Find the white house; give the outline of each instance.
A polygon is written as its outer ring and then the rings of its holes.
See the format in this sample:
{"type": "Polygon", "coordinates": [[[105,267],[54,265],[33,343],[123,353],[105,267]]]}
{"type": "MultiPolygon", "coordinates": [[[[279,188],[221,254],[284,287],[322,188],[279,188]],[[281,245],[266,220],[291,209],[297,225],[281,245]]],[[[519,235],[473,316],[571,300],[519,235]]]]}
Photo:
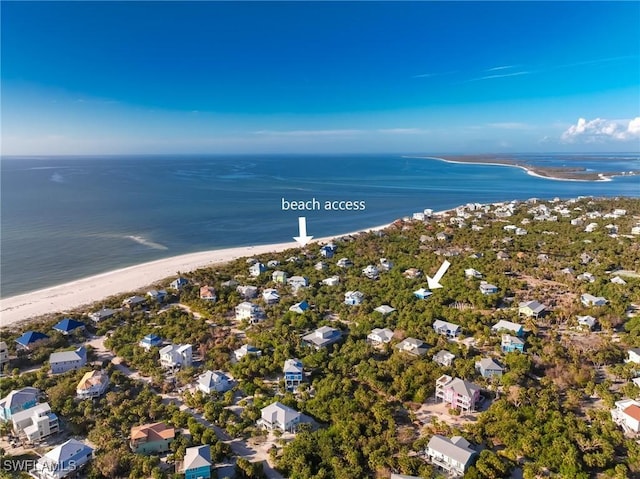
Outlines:
{"type": "Polygon", "coordinates": [[[396,309],[388,305],[382,305],[375,308],[374,307],[374,311],[375,311],[383,315],[383,316],[391,313],[395,311],[396,311],[396,309]]]}
{"type": "Polygon", "coordinates": [[[447,472],[453,477],[462,476],[470,465],[476,452],[471,448],[471,444],[466,440],[459,436],[454,436],[450,439],[440,435],[434,435],[430,440],[426,449],[426,454],[429,460],[434,466],[447,472]]]}
{"type": "Polygon", "coordinates": [[[341,267],[342,268],[347,268],[353,266],[353,262],[347,258],[342,258],[337,261],[337,266],[341,267]]]}
{"type": "Polygon", "coordinates": [[[307,278],[302,276],[293,276],[287,280],[288,285],[291,287],[294,292],[298,291],[299,289],[308,287],[309,283],[307,278]]]}
{"type": "Polygon", "coordinates": [[[268,288],[270,289],[265,289],[262,294],[263,298],[264,301],[268,304],[273,304],[278,303],[280,299],[280,295],[276,289],[268,288]]]}
{"type": "Polygon", "coordinates": [[[256,286],[248,285],[240,285],[238,286],[237,286],[236,290],[240,295],[243,298],[247,300],[255,298],[258,296],[258,289],[256,286]]]}
{"type": "Polygon", "coordinates": [[[237,320],[242,320],[246,319],[252,324],[260,321],[264,319],[265,313],[259,305],[248,302],[241,302],[235,309],[235,316],[237,320]]]}
{"type": "Polygon", "coordinates": [[[377,267],[373,265],[369,265],[362,270],[362,274],[366,277],[370,279],[378,279],[379,275],[379,271],[377,267]]]}
{"type": "Polygon", "coordinates": [[[304,377],[304,373],[303,364],[300,360],[295,358],[291,358],[286,360],[283,367],[284,379],[287,390],[295,390],[302,382],[304,377]]]}
{"type": "Polygon", "coordinates": [[[259,357],[262,353],[262,351],[255,347],[251,345],[246,344],[233,351],[234,356],[237,362],[246,356],[255,356],[259,357]]]}
{"type": "Polygon", "coordinates": [[[606,305],[608,301],[603,297],[597,297],[592,295],[588,293],[581,294],[581,301],[583,305],[588,307],[591,306],[602,306],[606,305]]]}
{"type": "Polygon", "coordinates": [[[163,302],[167,296],[167,291],[165,290],[160,290],[152,289],[152,290],[147,291],[146,296],[153,300],[157,302],[163,302]]]}
{"type": "Polygon", "coordinates": [[[577,316],[577,321],[579,326],[591,330],[594,328],[597,322],[596,318],[593,317],[588,315],[584,315],[586,316],[577,316]]]}
{"type": "Polygon", "coordinates": [[[429,347],[425,346],[423,341],[413,338],[407,338],[402,341],[396,345],[396,348],[401,351],[417,356],[423,356],[427,351],[429,347]]]}
{"type": "Polygon", "coordinates": [[[52,374],[58,374],[83,367],[86,363],[86,349],[82,346],[75,350],[69,351],[56,352],[51,354],[49,360],[52,374]]]}
{"type": "Polygon", "coordinates": [[[258,277],[261,274],[266,271],[266,269],[265,265],[259,262],[255,262],[257,263],[252,264],[249,269],[249,274],[254,277],[258,277]]]}
{"type": "Polygon", "coordinates": [[[213,371],[207,370],[198,377],[196,388],[206,394],[210,394],[213,392],[223,392],[227,391],[233,387],[233,383],[230,377],[221,371],[213,371]]]}
{"type": "Polygon", "coordinates": [[[348,305],[357,305],[361,304],[364,298],[364,296],[362,292],[358,291],[347,291],[344,296],[344,303],[348,305]]]}
{"type": "Polygon", "coordinates": [[[470,278],[474,278],[478,279],[482,278],[482,273],[472,268],[467,268],[469,269],[465,269],[464,274],[465,272],[465,277],[470,278]]]}
{"type": "Polygon", "coordinates": [[[524,333],[523,326],[517,323],[505,320],[500,320],[490,329],[495,333],[502,331],[509,331],[513,333],[520,338],[524,333]]]}
{"type": "Polygon", "coordinates": [[[76,390],[77,397],[80,399],[94,398],[99,397],[105,393],[109,385],[109,376],[103,371],[94,370],[86,373],[84,375],[78,384],[76,390]]]}
{"type": "Polygon", "coordinates": [[[26,438],[27,442],[32,443],[59,432],[59,424],[58,417],[52,413],[51,409],[48,403],[40,403],[35,406],[13,414],[11,420],[14,433],[19,436],[26,438]]]}
{"type": "Polygon", "coordinates": [[[494,294],[498,292],[498,287],[492,284],[482,281],[479,287],[480,292],[485,295],[489,295],[494,294]]]}
{"type": "Polygon", "coordinates": [[[0,341],[0,367],[2,367],[5,363],[9,362],[9,351],[6,342],[2,341],[0,341]]]}
{"type": "Polygon", "coordinates": [[[460,326],[446,321],[440,320],[436,320],[433,324],[434,331],[440,334],[450,338],[454,338],[460,334],[461,330],[460,326]]]}
{"type": "Polygon", "coordinates": [[[342,336],[342,332],[340,330],[326,326],[322,326],[309,334],[303,336],[303,341],[309,345],[319,349],[330,345],[340,340],[342,336]]]}
{"type": "Polygon", "coordinates": [[[200,288],[199,293],[200,299],[204,299],[203,300],[215,302],[217,299],[216,291],[213,287],[205,285],[200,288]]]}
{"type": "Polygon", "coordinates": [[[638,364],[640,364],[640,348],[632,348],[627,351],[628,358],[624,361],[626,362],[630,362],[638,364]]]}
{"type": "Polygon", "coordinates": [[[103,320],[110,318],[114,315],[116,311],[112,309],[108,308],[102,308],[101,310],[91,313],[88,315],[91,320],[96,323],[97,323],[103,320]]]}
{"type": "Polygon", "coordinates": [[[636,433],[640,432],[640,402],[630,399],[626,399],[615,402],[615,408],[611,410],[612,420],[626,431],[636,433]]]}
{"type": "Polygon", "coordinates": [[[441,350],[432,357],[433,361],[443,366],[451,366],[456,356],[452,353],[446,350],[441,350]]]}
{"type": "Polygon", "coordinates": [[[278,402],[275,402],[261,410],[261,417],[258,421],[258,425],[264,427],[269,430],[273,430],[277,429],[283,432],[294,432],[301,419],[301,414],[293,409],[278,402]]]}
{"type": "Polygon", "coordinates": [[[626,285],[627,283],[625,280],[618,276],[614,276],[610,281],[611,283],[621,285],[626,285]]]}
{"type": "Polygon", "coordinates": [[[373,345],[378,346],[384,344],[390,343],[395,332],[387,328],[382,329],[380,328],[374,328],[367,337],[367,341],[373,345]]]}
{"type": "Polygon", "coordinates": [[[332,276],[322,280],[322,284],[324,285],[331,286],[335,286],[339,284],[340,283],[340,279],[339,276],[332,276]]]}
{"type": "Polygon", "coordinates": [[[176,368],[188,367],[192,365],[192,344],[180,344],[176,345],[170,344],[159,350],[160,358],[160,362],[163,367],[176,368]]]}
{"type": "Polygon", "coordinates": [[[36,463],[34,469],[30,470],[29,474],[38,479],[63,479],[67,477],[76,477],[80,469],[93,459],[93,449],[81,442],[74,439],[70,439],[56,447],[41,457],[36,463]]]}

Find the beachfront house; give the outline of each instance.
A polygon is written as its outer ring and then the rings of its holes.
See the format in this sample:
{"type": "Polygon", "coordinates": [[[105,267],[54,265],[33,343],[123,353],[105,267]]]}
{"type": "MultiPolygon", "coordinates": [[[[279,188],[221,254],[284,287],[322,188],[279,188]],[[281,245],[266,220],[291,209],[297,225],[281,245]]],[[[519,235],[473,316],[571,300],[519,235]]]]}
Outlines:
{"type": "Polygon", "coordinates": [[[302,314],[307,311],[310,307],[307,301],[305,299],[304,301],[293,304],[289,309],[289,311],[296,312],[294,313],[302,314]]]}
{"type": "Polygon", "coordinates": [[[502,352],[506,353],[511,352],[524,352],[525,343],[524,340],[518,337],[507,334],[503,334],[501,338],[501,348],[502,352]]]}
{"type": "Polygon", "coordinates": [[[178,278],[171,282],[169,286],[171,288],[178,291],[182,290],[187,284],[188,286],[188,281],[187,279],[182,277],[178,277],[178,278]]]}
{"type": "Polygon", "coordinates": [[[211,468],[212,464],[211,457],[211,450],[209,445],[203,445],[201,446],[190,447],[186,449],[184,458],[182,462],[176,464],[176,472],[184,474],[186,479],[211,479],[211,468]]]}
{"type": "Polygon", "coordinates": [[[268,288],[263,291],[262,295],[265,302],[265,303],[269,305],[278,303],[280,300],[280,296],[277,290],[272,288],[268,288]]]}
{"type": "Polygon", "coordinates": [[[456,356],[452,353],[446,350],[442,350],[438,352],[432,357],[433,361],[443,366],[447,367],[451,366],[456,356]]]}
{"type": "Polygon", "coordinates": [[[447,375],[441,375],[436,382],[436,390],[435,394],[436,400],[440,399],[451,408],[455,409],[459,409],[464,412],[468,412],[475,411],[475,406],[480,397],[480,387],[470,382],[457,378],[453,378],[447,375]]]}
{"type": "Polygon", "coordinates": [[[17,346],[19,349],[32,350],[43,344],[49,340],[49,337],[43,333],[32,331],[28,331],[23,333],[20,337],[16,339],[17,346]]]}
{"type": "Polygon", "coordinates": [[[300,422],[301,418],[301,414],[295,410],[278,402],[275,402],[261,410],[261,417],[258,421],[257,425],[270,430],[279,430],[283,432],[295,432],[297,426],[300,422]]]}
{"type": "Polygon", "coordinates": [[[460,326],[446,321],[440,320],[436,320],[433,324],[433,328],[435,332],[441,335],[445,336],[449,338],[455,338],[460,334],[461,330],[460,326]]]}
{"type": "Polygon", "coordinates": [[[532,317],[537,318],[543,316],[547,311],[547,307],[537,301],[529,301],[525,302],[519,302],[519,316],[532,317]]]}
{"type": "Polygon", "coordinates": [[[26,387],[17,390],[13,390],[5,397],[0,400],[0,419],[3,421],[7,421],[11,420],[13,414],[33,407],[38,403],[38,399],[40,395],[40,390],[33,387],[26,387]]]}
{"type": "Polygon", "coordinates": [[[146,455],[168,452],[171,444],[175,438],[175,429],[161,422],[131,427],[130,436],[130,448],[134,453],[146,455]]]}
{"type": "Polygon", "coordinates": [[[76,388],[76,394],[79,399],[97,398],[103,395],[106,391],[109,385],[109,376],[103,371],[99,370],[96,370],[85,373],[79,382],[76,388]]]}
{"type": "Polygon", "coordinates": [[[347,305],[357,305],[361,304],[364,298],[364,294],[362,292],[358,291],[347,291],[344,295],[344,303],[347,305]]]}
{"type": "Polygon", "coordinates": [[[210,394],[214,392],[225,392],[233,387],[233,381],[228,375],[221,371],[214,371],[208,370],[199,376],[196,385],[196,389],[199,390],[205,394],[210,394]]]}
{"type": "Polygon", "coordinates": [[[485,378],[501,377],[503,373],[504,369],[501,365],[491,358],[484,358],[475,363],[475,369],[485,378]]]}
{"type": "Polygon", "coordinates": [[[325,258],[329,259],[333,257],[335,253],[335,245],[329,244],[325,245],[320,248],[320,255],[325,258]]]}
{"type": "Polygon", "coordinates": [[[493,333],[496,333],[504,331],[507,332],[507,331],[514,335],[518,337],[524,336],[524,330],[522,325],[510,321],[504,320],[499,320],[491,329],[493,333]]]}
{"type": "Polygon", "coordinates": [[[339,341],[342,337],[342,333],[340,330],[326,326],[323,326],[306,335],[302,339],[306,344],[317,349],[325,348],[339,341]]]}
{"type": "Polygon", "coordinates": [[[272,274],[272,280],[277,283],[284,284],[286,284],[287,280],[287,273],[283,271],[277,270],[279,271],[274,271],[272,274]]]}
{"type": "Polygon", "coordinates": [[[53,330],[57,331],[64,335],[68,335],[73,333],[77,331],[84,331],[85,327],[84,323],[69,318],[65,318],[53,326],[53,330]]]}
{"type": "Polygon", "coordinates": [[[265,314],[263,309],[259,305],[244,301],[235,307],[235,316],[236,320],[248,320],[250,324],[253,324],[261,321],[265,318],[265,314]]]}
{"type": "Polygon", "coordinates": [[[217,294],[215,288],[211,286],[205,285],[201,287],[199,291],[199,295],[200,299],[207,301],[215,302],[217,299],[217,294]]]}
{"type": "Polygon", "coordinates": [[[5,364],[9,362],[9,353],[8,346],[5,341],[0,341],[0,368],[5,364]]]}
{"type": "Polygon", "coordinates": [[[78,369],[86,365],[87,360],[86,353],[86,349],[82,346],[74,350],[58,352],[53,353],[50,355],[49,362],[52,374],[60,374],[72,370],[78,369]]]}
{"type": "Polygon", "coordinates": [[[160,347],[163,343],[163,339],[156,335],[152,333],[147,335],[138,343],[140,347],[149,350],[153,347],[160,347]]]}
{"type": "Polygon", "coordinates": [[[160,349],[159,353],[161,366],[167,368],[177,368],[188,367],[192,365],[192,344],[179,344],[175,345],[171,344],[160,349]]]}
{"type": "Polygon", "coordinates": [[[479,287],[480,292],[484,295],[488,295],[495,294],[498,292],[498,287],[492,284],[482,281],[479,287]]]}
{"type": "Polygon", "coordinates": [[[249,274],[254,277],[258,277],[260,274],[264,273],[267,269],[265,265],[259,262],[255,262],[257,263],[252,264],[249,269],[249,274]]]}
{"type": "Polygon", "coordinates": [[[428,290],[424,288],[421,288],[413,292],[413,295],[417,298],[421,300],[425,300],[426,299],[433,294],[433,293],[428,290]]]}
{"type": "Polygon", "coordinates": [[[387,328],[374,328],[367,336],[367,342],[375,346],[381,346],[390,343],[393,337],[394,333],[393,331],[387,328]]]}
{"type": "Polygon", "coordinates": [[[115,310],[108,308],[103,308],[98,311],[89,314],[88,316],[93,322],[98,323],[109,318],[113,317],[116,312],[115,310]]]}
{"type": "Polygon", "coordinates": [[[150,298],[153,301],[160,303],[164,302],[168,295],[167,291],[163,289],[160,290],[152,289],[146,293],[146,296],[150,298]]]}
{"type": "Polygon", "coordinates": [[[429,461],[438,469],[445,471],[452,477],[462,477],[472,463],[476,453],[471,447],[469,442],[460,436],[454,436],[450,439],[444,436],[436,434],[430,440],[425,451],[429,461]]]}
{"type": "Polygon", "coordinates": [[[42,403],[13,414],[11,420],[14,434],[24,439],[29,443],[33,443],[39,441],[56,433],[60,430],[58,418],[52,411],[48,403],[42,403]]]}
{"type": "Polygon", "coordinates": [[[626,399],[615,402],[615,407],[610,412],[613,421],[624,429],[625,432],[636,433],[640,432],[640,402],[632,399],[626,399]]]}
{"type": "Polygon", "coordinates": [[[85,444],[74,439],[70,439],[51,450],[38,459],[33,469],[29,471],[30,475],[38,479],[63,479],[69,477],[77,477],[80,470],[93,459],[93,449],[85,444]]]}
{"type": "Polygon", "coordinates": [[[243,299],[248,300],[258,297],[258,289],[256,286],[248,285],[240,285],[235,289],[243,299]]]}
{"type": "Polygon", "coordinates": [[[145,298],[137,295],[135,295],[125,299],[122,303],[123,307],[128,308],[126,309],[131,309],[137,306],[141,306],[144,305],[146,301],[145,298]]]}
{"type": "Polygon", "coordinates": [[[425,345],[423,341],[413,338],[407,338],[402,341],[395,346],[399,351],[410,354],[416,356],[423,356],[428,350],[428,346],[425,345]]]}
{"type": "Polygon", "coordinates": [[[603,297],[597,297],[587,293],[581,295],[581,303],[585,306],[589,307],[592,306],[604,306],[609,302],[603,297]]]}
{"type": "Polygon", "coordinates": [[[262,355],[262,351],[254,346],[246,344],[235,350],[234,350],[233,354],[236,361],[240,360],[246,356],[254,356],[258,357],[262,355]]]}
{"type": "Polygon", "coordinates": [[[287,390],[294,390],[300,385],[303,380],[304,375],[303,366],[302,362],[299,359],[294,358],[285,360],[283,370],[284,376],[285,386],[287,390]]]}

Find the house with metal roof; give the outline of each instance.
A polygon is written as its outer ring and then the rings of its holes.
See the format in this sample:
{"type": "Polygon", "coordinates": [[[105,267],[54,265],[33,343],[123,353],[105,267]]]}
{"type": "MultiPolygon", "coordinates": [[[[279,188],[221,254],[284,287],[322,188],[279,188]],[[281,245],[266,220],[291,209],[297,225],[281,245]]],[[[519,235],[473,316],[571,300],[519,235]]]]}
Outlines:
{"type": "Polygon", "coordinates": [[[38,479],[63,479],[67,477],[76,477],[80,469],[92,460],[93,456],[93,449],[85,444],[74,439],[70,439],[43,455],[36,463],[34,469],[30,470],[29,474],[38,479]]]}
{"type": "Polygon", "coordinates": [[[82,346],[74,350],[69,351],[55,352],[50,355],[49,362],[52,374],[59,374],[76,369],[78,369],[86,365],[87,360],[86,349],[82,346]]]}
{"type": "Polygon", "coordinates": [[[185,474],[185,479],[211,479],[211,468],[212,464],[209,444],[201,446],[191,447],[186,449],[184,458],[179,467],[176,467],[177,472],[185,474]]]}
{"type": "Polygon", "coordinates": [[[444,436],[435,434],[430,440],[425,451],[430,462],[437,468],[447,472],[453,477],[462,476],[471,464],[476,452],[471,448],[471,444],[466,440],[459,436],[454,436],[450,439],[444,436]]]}
{"type": "Polygon", "coordinates": [[[40,390],[33,387],[27,387],[16,390],[13,390],[5,397],[0,400],[0,419],[4,421],[9,421],[13,414],[35,406],[38,402],[38,399],[40,395],[40,390]]]}
{"type": "Polygon", "coordinates": [[[264,427],[269,430],[277,429],[283,432],[294,432],[301,419],[301,414],[295,410],[278,402],[275,402],[261,410],[261,417],[258,421],[258,425],[264,427]]]}
{"type": "Polygon", "coordinates": [[[30,350],[38,346],[49,339],[49,337],[43,333],[38,332],[34,331],[27,331],[15,340],[19,348],[30,350]]]}
{"type": "Polygon", "coordinates": [[[77,330],[80,331],[85,329],[84,323],[69,318],[65,318],[52,327],[54,330],[59,332],[64,335],[68,335],[77,330]]]}

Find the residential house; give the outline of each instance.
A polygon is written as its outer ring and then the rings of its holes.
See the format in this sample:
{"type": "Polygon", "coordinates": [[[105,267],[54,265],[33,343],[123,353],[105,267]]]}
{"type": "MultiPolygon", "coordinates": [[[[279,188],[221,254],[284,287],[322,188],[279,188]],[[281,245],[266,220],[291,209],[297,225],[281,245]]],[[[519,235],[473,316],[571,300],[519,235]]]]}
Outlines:
{"type": "Polygon", "coordinates": [[[228,375],[221,371],[212,371],[208,370],[199,376],[196,384],[196,388],[206,394],[210,394],[214,392],[225,392],[233,387],[233,381],[228,375]]]}
{"type": "Polygon", "coordinates": [[[449,338],[455,338],[460,334],[461,330],[460,326],[446,321],[440,320],[436,320],[433,324],[433,328],[436,333],[443,335],[449,338]]]}
{"type": "Polygon", "coordinates": [[[108,308],[102,308],[101,310],[91,313],[88,315],[91,320],[96,323],[98,323],[102,321],[110,318],[113,317],[116,311],[112,309],[108,308]]]}
{"type": "Polygon", "coordinates": [[[529,317],[533,317],[537,318],[544,315],[547,311],[547,307],[537,301],[529,301],[525,302],[519,302],[519,315],[529,317]]]}
{"type": "Polygon", "coordinates": [[[626,399],[615,402],[615,407],[611,411],[612,420],[623,428],[627,432],[637,433],[640,432],[640,402],[632,399],[626,399]]]}
{"type": "Polygon", "coordinates": [[[500,260],[505,261],[509,259],[510,258],[509,254],[503,251],[499,251],[496,255],[496,258],[500,260]]]}
{"type": "Polygon", "coordinates": [[[375,328],[368,334],[367,338],[367,342],[375,346],[379,346],[381,345],[390,343],[393,337],[394,333],[393,331],[387,328],[382,329],[380,328],[375,328]]]}
{"type": "Polygon", "coordinates": [[[307,311],[310,307],[307,301],[305,299],[304,301],[293,304],[289,309],[289,311],[296,312],[294,313],[302,314],[307,311]]]}
{"type": "Polygon", "coordinates": [[[247,319],[249,323],[253,324],[261,321],[265,318],[265,314],[263,310],[259,305],[249,302],[245,301],[236,306],[235,311],[235,316],[236,320],[243,320],[247,319]]]}
{"type": "Polygon", "coordinates": [[[309,345],[318,349],[329,346],[339,341],[342,337],[342,333],[340,330],[326,326],[323,326],[308,334],[302,337],[303,341],[309,345]]]}
{"type": "Polygon", "coordinates": [[[42,333],[33,331],[27,331],[15,340],[18,345],[18,348],[20,348],[28,350],[32,350],[50,339],[48,336],[42,333]]]}
{"type": "Polygon", "coordinates": [[[171,344],[160,349],[159,353],[161,366],[167,368],[177,368],[188,367],[192,365],[192,344],[179,344],[175,345],[171,344]]]}
{"type": "Polygon", "coordinates": [[[164,340],[155,334],[148,334],[138,343],[140,347],[150,350],[153,347],[158,347],[162,345],[164,340]]]}
{"type": "Polygon", "coordinates": [[[511,352],[524,352],[525,341],[520,338],[506,334],[503,334],[501,340],[501,348],[502,352],[506,353],[511,352]]]}
{"type": "Polygon", "coordinates": [[[470,443],[460,436],[454,436],[450,439],[446,437],[436,434],[430,440],[426,449],[426,454],[430,462],[437,468],[448,472],[451,477],[457,477],[462,476],[471,464],[476,453],[471,447],[470,443]]]}
{"type": "Polygon", "coordinates": [[[589,330],[593,330],[597,323],[597,319],[591,316],[587,315],[585,316],[577,316],[577,320],[579,327],[584,328],[589,330]]]}
{"type": "Polygon", "coordinates": [[[288,359],[285,361],[283,369],[285,385],[288,390],[294,390],[300,385],[303,380],[304,375],[303,366],[302,362],[295,358],[291,359],[288,359]]]}
{"type": "Polygon", "coordinates": [[[287,282],[287,273],[283,271],[279,270],[272,272],[272,281],[277,282],[275,283],[286,284],[287,282]]]}
{"type": "Polygon", "coordinates": [[[435,395],[436,399],[440,399],[452,408],[461,410],[465,412],[475,411],[475,406],[480,397],[480,387],[470,382],[457,378],[453,378],[447,375],[442,375],[436,382],[436,391],[435,395]]]}
{"type": "Polygon", "coordinates": [[[281,263],[277,260],[269,260],[267,263],[267,267],[272,269],[278,267],[280,264],[281,263]]]}
{"type": "Polygon", "coordinates": [[[609,302],[603,297],[597,297],[592,295],[588,293],[581,294],[581,303],[585,306],[589,307],[590,306],[604,306],[609,302]]]}
{"type": "Polygon", "coordinates": [[[261,417],[258,421],[258,425],[264,427],[269,430],[279,430],[283,432],[295,432],[297,426],[300,422],[301,418],[301,414],[293,409],[278,402],[275,402],[261,410],[261,417]]]}
{"type": "Polygon", "coordinates": [[[265,289],[262,294],[264,300],[266,304],[274,304],[278,303],[280,299],[280,295],[276,289],[268,288],[270,289],[265,289]]]}
{"type": "Polygon", "coordinates": [[[441,241],[447,241],[451,239],[451,235],[448,234],[443,232],[440,232],[436,234],[436,240],[441,241]]]}
{"type": "Polygon", "coordinates": [[[479,287],[480,292],[485,295],[489,295],[494,294],[498,292],[498,287],[492,284],[482,281],[479,287]]]}
{"type": "Polygon", "coordinates": [[[393,267],[393,262],[389,260],[386,258],[380,258],[379,263],[380,261],[380,268],[384,271],[390,271],[393,267]]]}
{"type": "Polygon", "coordinates": [[[395,311],[396,311],[396,309],[388,305],[382,305],[377,307],[373,310],[375,311],[383,315],[383,316],[391,313],[395,311]]]}
{"type": "Polygon", "coordinates": [[[255,262],[257,263],[252,264],[249,269],[249,274],[254,277],[258,277],[258,276],[266,271],[266,269],[265,265],[259,262],[255,262]]]}
{"type": "Polygon", "coordinates": [[[524,330],[522,325],[510,321],[504,320],[500,320],[490,329],[495,333],[503,331],[508,331],[518,337],[524,336],[524,330]]]}
{"type": "Polygon", "coordinates": [[[81,442],[74,439],[70,439],[51,450],[38,459],[33,469],[29,471],[30,475],[38,479],[63,479],[69,477],[77,477],[80,470],[93,459],[93,449],[81,442]]]}
{"type": "Polygon", "coordinates": [[[433,294],[433,293],[428,290],[424,288],[421,288],[413,292],[413,295],[417,298],[423,300],[427,299],[427,298],[433,294]]]}
{"type": "Polygon", "coordinates": [[[0,368],[5,364],[9,362],[9,351],[6,342],[2,341],[0,341],[0,368]]]}
{"type": "Polygon", "coordinates": [[[258,296],[258,289],[256,286],[248,285],[239,285],[241,286],[237,286],[236,290],[240,295],[243,298],[247,300],[255,298],[258,296]]]}
{"type": "Polygon", "coordinates": [[[86,353],[86,349],[82,346],[72,351],[65,351],[52,353],[49,358],[49,362],[52,374],[60,374],[72,370],[78,369],[86,365],[87,360],[86,353]]]}
{"type": "Polygon", "coordinates": [[[379,271],[377,267],[373,265],[369,265],[362,270],[362,274],[366,277],[373,280],[378,279],[379,275],[379,271]]]}
{"type": "Polygon", "coordinates": [[[48,403],[41,403],[27,409],[14,413],[11,418],[13,431],[16,435],[25,439],[30,443],[37,442],[60,431],[58,417],[52,412],[48,403]]]}
{"type": "Polygon", "coordinates": [[[201,287],[199,291],[199,295],[200,299],[214,302],[217,300],[217,296],[215,288],[207,285],[201,287]]]}
{"type": "Polygon", "coordinates": [[[442,350],[438,352],[432,357],[433,361],[443,366],[447,367],[451,366],[456,356],[452,353],[446,350],[442,350]]]}
{"type": "Polygon", "coordinates": [[[76,389],[76,394],[79,399],[96,398],[102,396],[106,391],[109,385],[109,376],[104,371],[98,370],[95,370],[85,373],[79,382],[76,389]]]}
{"type": "Polygon", "coordinates": [[[322,271],[327,269],[328,267],[327,263],[323,262],[325,261],[319,261],[321,262],[318,262],[314,265],[314,269],[317,271],[322,271]]]}
{"type": "Polygon", "coordinates": [[[185,475],[185,479],[211,479],[211,469],[212,465],[210,449],[210,445],[201,445],[203,446],[190,447],[186,449],[184,458],[180,465],[179,472],[185,475]]]}
{"type": "Polygon", "coordinates": [[[423,341],[413,338],[407,338],[402,341],[395,346],[399,351],[408,353],[417,356],[423,356],[428,350],[428,346],[425,345],[423,341]]]}
{"type": "Polygon", "coordinates": [[[515,233],[516,235],[521,236],[527,235],[527,230],[519,227],[517,229],[516,227],[515,233]]]}
{"type": "Polygon", "coordinates": [[[588,233],[592,233],[594,231],[598,228],[598,224],[594,222],[591,223],[590,223],[585,227],[584,231],[588,233]]]}
{"type": "Polygon", "coordinates": [[[148,424],[132,427],[130,435],[130,448],[135,453],[146,455],[149,454],[158,454],[170,451],[170,445],[175,438],[175,429],[161,422],[156,423],[148,424]]]}
{"type": "Polygon", "coordinates": [[[320,247],[320,252],[321,256],[328,259],[333,257],[334,255],[334,249],[328,245],[327,245],[320,247]]]}
{"type": "Polygon", "coordinates": [[[64,335],[68,335],[76,331],[84,331],[85,327],[84,323],[69,318],[65,318],[52,327],[54,330],[59,332],[64,335]]]}
{"type": "Polygon", "coordinates": [[[588,272],[583,272],[585,273],[579,274],[576,278],[577,280],[592,283],[594,283],[596,279],[594,275],[593,274],[588,272]]]}
{"type": "Polygon", "coordinates": [[[232,280],[228,280],[221,283],[221,287],[223,288],[230,289],[236,288],[237,291],[238,283],[236,280],[230,279],[232,280]]]}
{"type": "Polygon", "coordinates": [[[421,277],[422,273],[419,269],[415,268],[409,268],[403,272],[403,276],[406,278],[411,279],[416,279],[421,277]]]}
{"type": "Polygon", "coordinates": [[[332,276],[321,281],[323,285],[331,286],[335,286],[339,284],[340,283],[340,279],[339,276],[332,276]]]}
{"type": "Polygon", "coordinates": [[[640,348],[632,348],[627,351],[628,358],[624,360],[626,361],[624,362],[630,362],[638,364],[640,364],[640,348]]]}
{"type": "Polygon", "coordinates": [[[40,394],[40,390],[33,387],[27,387],[17,390],[13,390],[5,397],[0,400],[0,419],[4,421],[9,421],[15,413],[34,407],[38,403],[38,399],[40,394]]]}
{"type": "Polygon", "coordinates": [[[241,360],[244,356],[255,356],[259,357],[263,352],[256,347],[251,345],[246,344],[233,351],[235,360],[237,361],[241,360]]]}
{"type": "Polygon", "coordinates": [[[293,292],[297,292],[300,289],[308,287],[309,283],[307,278],[302,276],[293,276],[287,280],[288,285],[290,286],[293,292]]]}
{"type": "Polygon", "coordinates": [[[465,277],[470,278],[474,278],[478,279],[482,278],[483,274],[478,271],[472,268],[469,268],[464,270],[465,277]]]}
{"type": "Polygon", "coordinates": [[[503,373],[504,369],[501,365],[491,358],[484,358],[475,363],[475,368],[484,378],[501,377],[503,373]]]}
{"type": "Polygon", "coordinates": [[[362,292],[358,291],[347,291],[344,296],[345,297],[344,302],[345,304],[350,305],[357,305],[361,304],[364,298],[364,294],[362,292]]]}
{"type": "Polygon", "coordinates": [[[146,301],[145,298],[137,295],[135,295],[125,299],[122,303],[123,307],[130,309],[134,308],[134,307],[143,305],[146,301]]]}
{"type": "Polygon", "coordinates": [[[150,298],[152,300],[158,303],[160,303],[164,302],[167,297],[168,294],[166,290],[162,289],[161,290],[151,289],[146,294],[146,296],[150,298]]]}
{"type": "Polygon", "coordinates": [[[170,283],[170,288],[180,291],[181,290],[188,284],[188,280],[187,279],[182,277],[178,277],[178,278],[170,283]]]}
{"type": "Polygon", "coordinates": [[[346,258],[342,258],[337,261],[337,266],[341,267],[342,268],[347,268],[353,266],[353,262],[350,259],[346,258]]]}
{"type": "Polygon", "coordinates": [[[614,276],[610,281],[611,283],[621,285],[626,285],[627,283],[626,281],[618,276],[614,276]]]}

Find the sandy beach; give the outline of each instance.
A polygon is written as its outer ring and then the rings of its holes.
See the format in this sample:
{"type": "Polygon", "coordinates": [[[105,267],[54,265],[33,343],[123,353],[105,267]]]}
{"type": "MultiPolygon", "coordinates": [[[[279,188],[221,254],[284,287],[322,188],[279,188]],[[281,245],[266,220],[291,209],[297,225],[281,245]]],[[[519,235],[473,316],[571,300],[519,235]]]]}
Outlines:
{"type": "MultiPolygon", "coordinates": [[[[249,257],[266,253],[273,253],[299,247],[298,243],[293,241],[284,243],[250,246],[206,251],[176,256],[119,269],[36,291],[10,297],[0,300],[0,327],[8,327],[16,323],[51,313],[63,313],[80,307],[87,306],[114,295],[136,291],[166,278],[198,269],[223,263],[243,257],[249,257]]],[[[333,239],[355,233],[380,230],[390,225],[386,224],[336,236],[313,239],[311,244],[327,242],[333,239]]]]}

